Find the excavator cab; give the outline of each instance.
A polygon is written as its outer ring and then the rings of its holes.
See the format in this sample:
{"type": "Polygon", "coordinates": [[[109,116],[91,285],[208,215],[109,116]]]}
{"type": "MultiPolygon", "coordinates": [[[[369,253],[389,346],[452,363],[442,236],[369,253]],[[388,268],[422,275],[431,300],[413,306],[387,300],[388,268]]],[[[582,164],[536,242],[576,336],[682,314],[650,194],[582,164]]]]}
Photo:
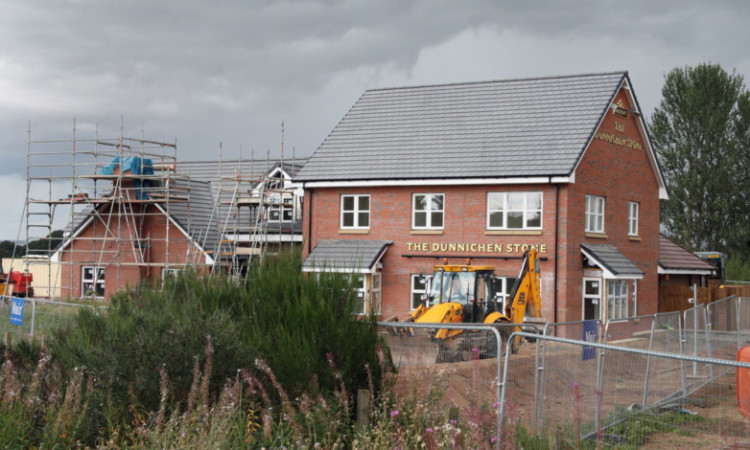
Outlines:
{"type": "Polygon", "coordinates": [[[499,308],[495,297],[494,268],[489,266],[453,265],[434,265],[433,272],[426,280],[426,292],[425,298],[431,306],[443,303],[455,303],[461,305],[463,310],[462,317],[462,322],[481,322],[486,314],[499,308]]]}

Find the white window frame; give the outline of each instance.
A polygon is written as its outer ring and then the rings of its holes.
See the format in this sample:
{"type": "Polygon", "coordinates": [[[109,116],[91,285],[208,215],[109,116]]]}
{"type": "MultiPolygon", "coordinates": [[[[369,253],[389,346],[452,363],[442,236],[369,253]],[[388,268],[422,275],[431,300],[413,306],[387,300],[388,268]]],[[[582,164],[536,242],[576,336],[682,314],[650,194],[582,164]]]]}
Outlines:
{"type": "Polygon", "coordinates": [[[366,230],[370,228],[371,218],[371,199],[369,194],[342,194],[340,198],[340,229],[355,229],[366,230]],[[349,210],[345,210],[345,199],[352,198],[353,202],[353,209],[349,210]],[[360,214],[366,214],[367,220],[367,225],[360,225],[360,214]],[[360,199],[367,198],[367,209],[360,209],[360,199]],[[345,215],[352,215],[352,225],[345,225],[345,215]]]}
{"type": "Polygon", "coordinates": [[[359,282],[359,286],[355,284],[355,291],[358,299],[357,302],[362,304],[361,310],[356,310],[352,312],[356,315],[365,315],[367,312],[368,295],[367,288],[367,274],[354,274],[353,277],[359,282]]]}
{"type": "Polygon", "coordinates": [[[601,278],[595,277],[584,277],[582,285],[582,297],[581,320],[588,320],[585,318],[586,306],[586,299],[598,301],[595,303],[598,307],[599,316],[592,320],[601,320],[603,297],[603,291],[602,287],[603,281],[601,278]],[[586,291],[586,286],[587,282],[594,282],[598,283],[598,294],[588,294],[586,291]]]}
{"type": "Polygon", "coordinates": [[[412,274],[410,281],[410,310],[414,310],[418,308],[422,301],[422,296],[427,294],[426,283],[426,279],[425,275],[421,274],[412,274]],[[417,282],[421,287],[415,285],[417,282]]]}
{"type": "Polygon", "coordinates": [[[161,272],[161,284],[163,290],[166,278],[171,277],[176,277],[184,270],[181,268],[163,268],[161,272]]]}
{"type": "Polygon", "coordinates": [[[510,295],[514,286],[519,280],[518,278],[510,277],[498,277],[494,280],[501,280],[501,288],[496,290],[495,296],[495,300],[501,302],[499,309],[502,313],[505,309],[506,305],[510,298],[510,295]],[[510,283],[511,280],[514,283],[510,283]]]}
{"type": "Polygon", "coordinates": [[[639,202],[629,202],[628,217],[628,236],[638,236],[639,230],[639,202]]]}
{"type": "Polygon", "coordinates": [[[611,279],[606,280],[607,288],[607,319],[610,320],[620,319],[630,317],[629,312],[628,284],[629,280],[624,280],[611,279]]]}
{"type": "Polygon", "coordinates": [[[106,276],[105,268],[100,266],[82,266],[81,273],[81,296],[85,297],[89,296],[96,298],[104,298],[106,295],[105,275],[106,276]],[[99,295],[98,289],[93,286],[101,287],[101,295],[99,295]],[[86,274],[90,269],[91,273],[91,277],[87,277],[86,274]],[[94,292],[93,296],[88,293],[93,291],[94,292]]]}
{"type": "Polygon", "coordinates": [[[520,192],[509,191],[511,192],[487,192],[487,209],[486,226],[488,230],[541,230],[543,221],[543,193],[540,191],[520,192]],[[522,227],[509,227],[508,214],[520,212],[522,216],[522,227]],[[499,226],[492,226],[491,221],[492,215],[498,213],[502,213],[502,224],[499,226]],[[520,209],[517,208],[511,209],[511,197],[516,197],[522,196],[520,209]],[[538,196],[540,201],[538,209],[530,209],[530,198],[533,196],[538,196]],[[537,211],[539,215],[539,226],[529,226],[528,224],[532,216],[537,211]],[[500,208],[492,208],[493,204],[501,203],[500,208]]]}
{"type": "Polygon", "coordinates": [[[417,230],[443,230],[445,225],[445,193],[416,193],[412,195],[412,229],[417,230]],[[417,197],[425,196],[425,201],[426,209],[417,210],[417,197]],[[425,214],[425,226],[417,226],[416,221],[417,213],[421,213],[425,214]],[[433,209],[433,198],[440,197],[442,201],[442,209],[433,209]],[[441,224],[439,226],[433,225],[433,214],[440,214],[441,220],[440,219],[441,224]]]}
{"type": "Polygon", "coordinates": [[[604,219],[606,204],[606,198],[604,197],[592,195],[586,195],[585,204],[585,231],[595,233],[604,233],[605,227],[604,219]]]}

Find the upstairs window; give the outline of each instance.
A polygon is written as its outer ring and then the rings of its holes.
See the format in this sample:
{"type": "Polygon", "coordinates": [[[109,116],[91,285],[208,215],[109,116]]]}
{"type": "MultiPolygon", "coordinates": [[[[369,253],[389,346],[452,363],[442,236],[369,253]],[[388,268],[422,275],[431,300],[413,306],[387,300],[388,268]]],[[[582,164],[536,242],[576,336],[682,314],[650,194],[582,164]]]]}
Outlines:
{"type": "Polygon", "coordinates": [[[591,195],[586,195],[585,212],[585,231],[595,233],[604,233],[604,222],[605,198],[603,197],[591,195]]]}
{"type": "Polygon", "coordinates": [[[268,221],[277,223],[282,222],[293,222],[294,212],[294,208],[292,203],[292,199],[284,197],[285,198],[280,199],[280,203],[269,206],[269,212],[268,221]]]}
{"type": "Polygon", "coordinates": [[[629,236],[638,236],[638,233],[639,203],[635,202],[629,202],[628,225],[628,232],[629,236]]]}
{"type": "Polygon", "coordinates": [[[368,229],[370,224],[370,195],[341,195],[341,210],[340,227],[343,229],[368,229]]]}
{"type": "Polygon", "coordinates": [[[412,229],[430,229],[439,230],[443,229],[444,223],[444,194],[413,194],[412,221],[412,229]]]}
{"type": "Polygon", "coordinates": [[[487,200],[487,229],[510,230],[541,230],[542,226],[542,192],[489,192],[487,200]]]}

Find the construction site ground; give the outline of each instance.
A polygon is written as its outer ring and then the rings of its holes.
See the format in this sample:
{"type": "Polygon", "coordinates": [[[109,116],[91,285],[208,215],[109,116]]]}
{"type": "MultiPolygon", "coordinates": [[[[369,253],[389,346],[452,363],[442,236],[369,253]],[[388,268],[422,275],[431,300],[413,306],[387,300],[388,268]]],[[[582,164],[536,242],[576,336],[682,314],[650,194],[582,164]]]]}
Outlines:
{"type": "MultiPolygon", "coordinates": [[[[509,359],[505,417],[523,423],[529,430],[542,415],[544,430],[554,430],[557,425],[571,426],[575,423],[590,423],[595,415],[597,400],[604,412],[640,407],[642,401],[645,369],[642,358],[635,360],[626,359],[617,363],[613,359],[605,368],[601,399],[596,395],[594,364],[581,362],[581,348],[548,346],[544,367],[547,372],[542,408],[536,409],[534,400],[537,345],[526,343],[509,359]]],[[[438,347],[427,335],[417,336],[387,334],[386,339],[398,372],[392,389],[399,398],[441,398],[436,407],[454,407],[463,408],[471,404],[490,405],[497,402],[498,382],[498,360],[494,358],[448,363],[435,363],[438,347]]],[[[644,448],[720,448],[728,446],[750,446],[750,421],[741,414],[737,406],[736,371],[727,371],[724,376],[690,396],[689,400],[653,412],[656,421],[659,414],[677,409],[684,414],[695,414],[704,420],[676,432],[650,434],[644,448]]],[[[650,372],[648,404],[674,393],[674,387],[679,385],[680,372],[671,361],[662,367],[653,360],[650,372]]],[[[647,339],[628,339],[616,344],[639,348],[648,348],[647,339]]]]}

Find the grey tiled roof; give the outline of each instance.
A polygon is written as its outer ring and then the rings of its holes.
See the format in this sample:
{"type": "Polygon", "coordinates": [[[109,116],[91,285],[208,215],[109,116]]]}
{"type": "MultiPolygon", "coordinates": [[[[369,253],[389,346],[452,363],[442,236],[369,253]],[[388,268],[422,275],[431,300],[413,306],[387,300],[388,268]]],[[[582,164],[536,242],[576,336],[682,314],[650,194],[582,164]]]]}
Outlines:
{"type": "MultiPolygon", "coordinates": [[[[215,160],[177,161],[175,169],[175,173],[181,176],[188,177],[192,180],[208,181],[212,183],[214,199],[218,202],[219,206],[214,216],[219,219],[220,229],[229,233],[237,232],[242,233],[250,232],[256,223],[256,210],[246,207],[238,208],[234,210],[230,206],[234,197],[248,197],[248,191],[254,187],[276,168],[281,167],[289,176],[294,177],[304,165],[306,158],[296,158],[291,160],[272,160],[268,159],[258,160],[235,159],[219,161],[215,160]]],[[[278,229],[278,225],[268,224],[269,233],[273,234],[270,229],[278,229]]],[[[301,224],[293,231],[301,233],[301,224]]]]}
{"type": "Polygon", "coordinates": [[[328,270],[326,271],[345,270],[368,271],[376,264],[393,241],[381,240],[320,240],[303,263],[303,271],[328,270]]]}
{"type": "Polygon", "coordinates": [[[368,90],[364,93],[310,158],[298,175],[297,182],[399,179],[557,176],[569,176],[626,76],[626,72],[613,73],[368,90]]]}
{"type": "Polygon", "coordinates": [[[644,276],[644,271],[642,270],[613,246],[609,244],[594,244],[582,243],[581,246],[585,253],[593,258],[595,263],[613,274],[617,276],[644,276]]]}
{"type": "MultiPolygon", "coordinates": [[[[203,249],[210,252],[215,252],[219,251],[220,238],[213,198],[211,183],[206,181],[190,180],[182,178],[174,178],[170,181],[178,188],[187,193],[188,200],[171,202],[169,206],[169,216],[203,249]]],[[[164,205],[156,204],[159,209],[165,211],[164,205]]],[[[211,253],[212,257],[218,260],[218,256],[211,253]]]]}

